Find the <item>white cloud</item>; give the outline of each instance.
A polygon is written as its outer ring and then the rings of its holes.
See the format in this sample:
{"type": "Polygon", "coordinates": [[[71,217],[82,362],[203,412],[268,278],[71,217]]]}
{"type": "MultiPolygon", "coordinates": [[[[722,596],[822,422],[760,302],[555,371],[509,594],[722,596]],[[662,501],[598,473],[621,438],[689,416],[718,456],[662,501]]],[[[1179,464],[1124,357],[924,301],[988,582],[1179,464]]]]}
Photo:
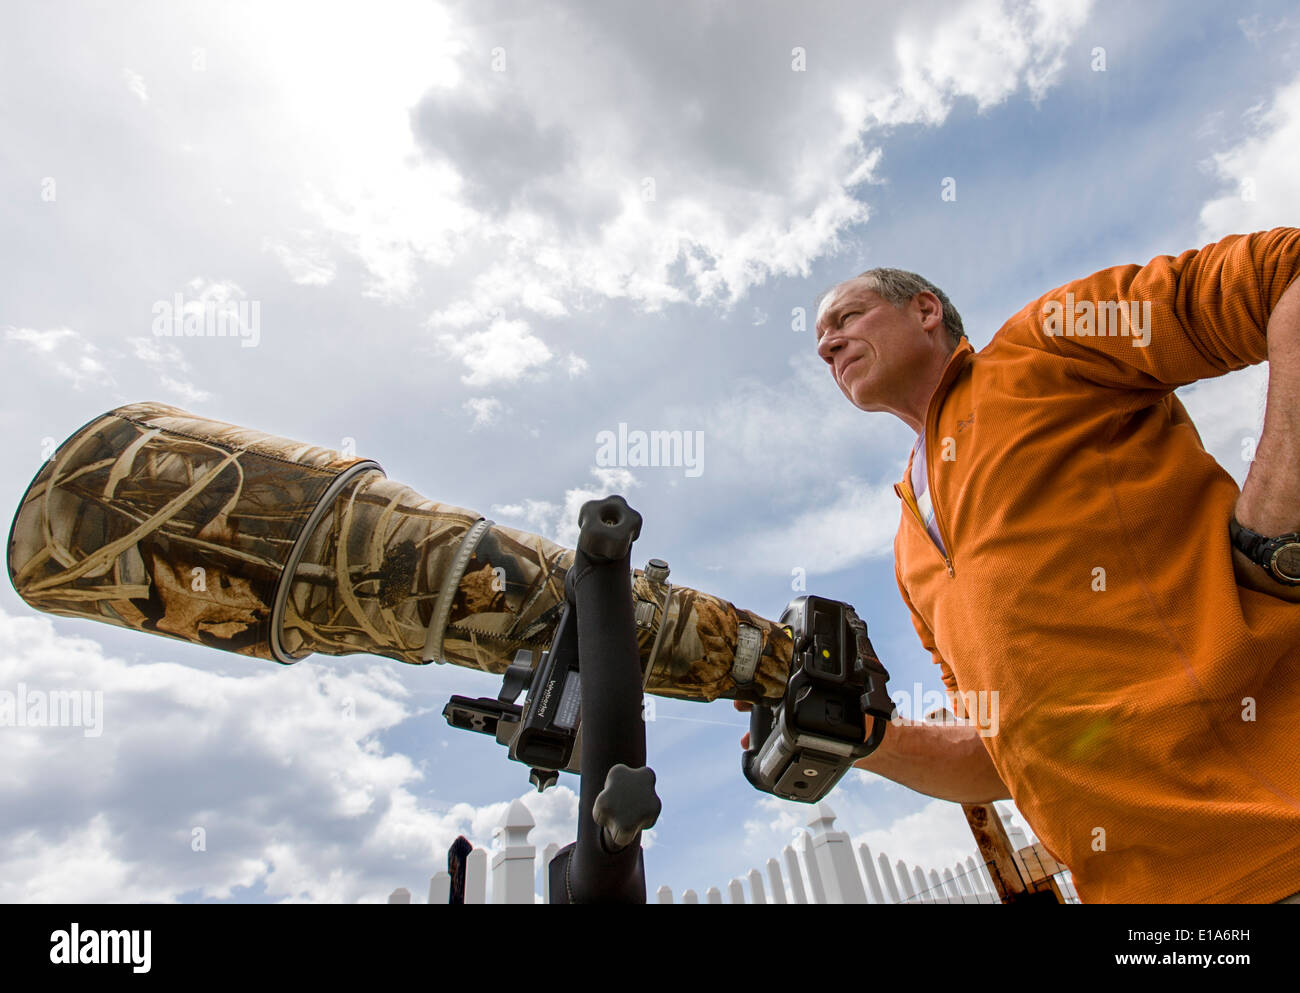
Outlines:
{"type": "Polygon", "coordinates": [[[575,378],[586,372],[589,368],[589,363],[583,358],[571,352],[566,359],[566,369],[570,378],[575,378]]]}
{"type": "Polygon", "coordinates": [[[26,345],[33,351],[40,354],[52,354],[61,344],[85,341],[77,333],[67,328],[59,328],[42,331],[34,329],[8,327],[5,332],[6,340],[18,342],[26,345]]]}
{"type": "Polygon", "coordinates": [[[143,103],[147,103],[149,99],[147,88],[142,77],[138,74],[128,68],[122,69],[122,75],[128,89],[135,96],[143,103]]]}
{"type": "Polygon", "coordinates": [[[1226,151],[1215,154],[1206,165],[1227,187],[1224,194],[1204,204],[1199,214],[1198,237],[1203,244],[1230,234],[1266,230],[1277,226],[1300,224],[1300,170],[1295,169],[1295,149],[1300,146],[1300,75],[1275,92],[1266,110],[1244,113],[1248,135],[1226,151]]]}
{"type": "Polygon", "coordinates": [[[181,401],[189,404],[204,402],[210,399],[212,395],[207,391],[203,390],[187,380],[179,380],[163,373],[159,378],[160,385],[169,392],[176,395],[181,401]]]}
{"type": "Polygon", "coordinates": [[[497,422],[503,409],[503,404],[499,399],[492,397],[480,397],[467,400],[463,406],[466,411],[473,415],[473,427],[483,427],[497,422]]]}
{"type": "Polygon", "coordinates": [[[587,501],[603,499],[612,494],[624,494],[642,484],[629,469],[593,467],[590,471],[597,481],[595,486],[585,485],[566,490],[563,505],[541,500],[528,499],[521,503],[505,505],[493,505],[492,511],[502,519],[502,523],[519,522],[522,529],[541,535],[565,547],[576,547],[579,532],[578,519],[582,507],[587,501]]]}
{"type": "MultiPolygon", "coordinates": [[[[290,901],[382,901],[396,885],[406,885],[422,900],[430,869],[459,833],[478,847],[490,847],[493,829],[508,803],[456,804],[441,812],[429,809],[413,791],[423,777],[408,757],[385,751],[378,736],[416,714],[390,662],[347,670],[305,661],[289,668],[245,662],[228,675],[167,662],[131,662],[106,654],[93,639],[60,635],[47,617],[16,617],[0,611],[0,690],[101,692],[99,736],[75,727],[2,727],[7,759],[0,767],[0,900],[7,902],[173,902],[188,892],[215,899],[231,898],[238,888],[263,887],[272,899],[290,901]],[[204,850],[194,850],[195,829],[203,829],[204,850]]],[[[540,797],[522,797],[539,822],[531,842],[568,842],[576,832],[576,795],[561,786],[540,797]]],[[[156,657],[167,657],[167,640],[139,636],[156,657]]]]}
{"type": "MultiPolygon", "coordinates": [[[[1036,100],[1052,85],[1089,3],[969,3],[844,13],[769,5],[745,22],[747,45],[735,46],[736,16],[699,8],[684,10],[668,25],[653,10],[557,5],[550,17],[521,20],[491,2],[448,9],[407,2],[384,5],[385,15],[366,18],[347,8],[310,8],[314,43],[286,47],[281,39],[296,36],[301,7],[249,7],[241,42],[254,51],[265,108],[275,116],[288,188],[296,189],[321,230],[362,261],[369,295],[393,304],[412,299],[439,269],[465,290],[432,309],[433,327],[466,327],[491,320],[493,312],[558,317],[621,299],[651,311],[681,301],[734,303],[773,275],[805,276],[813,260],[841,249],[844,232],[868,218],[868,208],[847,189],[872,180],[882,150],[862,146],[864,128],[938,120],[963,96],[988,107],[1024,89],[1036,100]],[[790,48],[807,45],[807,73],[791,72],[790,48]],[[338,72],[337,50],[347,50],[350,72],[338,72]]],[[[328,267],[294,252],[300,279],[324,280],[328,267]]]]}
{"type": "Polygon", "coordinates": [[[190,372],[190,367],[178,347],[168,340],[156,336],[151,338],[140,337],[127,339],[135,358],[151,370],[158,378],[158,382],[166,389],[187,403],[203,402],[211,398],[210,393],[196,386],[187,379],[176,378],[176,375],[190,372]]]}
{"type": "Polygon", "coordinates": [[[40,359],[41,363],[58,376],[69,381],[74,389],[81,390],[91,387],[116,385],[114,379],[106,365],[104,353],[79,333],[65,327],[42,331],[29,328],[16,328],[11,326],[5,329],[4,340],[25,346],[40,359]]]}
{"type": "Polygon", "coordinates": [[[187,282],[186,286],[189,291],[189,298],[185,304],[187,312],[194,310],[201,313],[204,305],[210,304],[219,305],[246,299],[246,293],[238,284],[230,280],[213,279],[197,276],[187,282]]]}
{"type": "Polygon", "coordinates": [[[525,321],[497,319],[485,330],[464,335],[446,334],[439,336],[439,343],[446,352],[460,359],[471,372],[461,379],[467,386],[481,387],[500,382],[515,382],[530,370],[548,363],[552,357],[550,349],[532,333],[525,321]]]}
{"type": "Polygon", "coordinates": [[[319,246],[303,244],[293,249],[286,244],[268,238],[263,240],[263,249],[274,255],[284,267],[292,282],[299,285],[316,286],[325,286],[332,282],[336,273],[336,267],[319,246]]]}
{"type": "Polygon", "coordinates": [[[978,847],[960,805],[944,800],[932,799],[919,810],[896,819],[886,827],[864,831],[850,836],[856,852],[858,844],[867,844],[874,859],[885,853],[892,865],[901,860],[909,867],[918,866],[927,873],[932,868],[942,873],[943,867],[951,867],[973,855],[980,862],[978,847]]]}

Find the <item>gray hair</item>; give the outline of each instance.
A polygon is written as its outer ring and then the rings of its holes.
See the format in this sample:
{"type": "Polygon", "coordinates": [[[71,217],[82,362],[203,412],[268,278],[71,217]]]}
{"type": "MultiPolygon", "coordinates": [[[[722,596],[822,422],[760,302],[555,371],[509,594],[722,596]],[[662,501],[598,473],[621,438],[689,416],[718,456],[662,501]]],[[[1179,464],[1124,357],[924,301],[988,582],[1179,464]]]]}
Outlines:
{"type": "Polygon", "coordinates": [[[909,271],[894,268],[878,267],[859,274],[854,281],[862,280],[867,288],[875,292],[895,307],[900,308],[909,302],[920,292],[931,292],[942,304],[942,321],[954,345],[958,345],[965,336],[962,319],[956,308],[942,290],[920,275],[909,271]]]}

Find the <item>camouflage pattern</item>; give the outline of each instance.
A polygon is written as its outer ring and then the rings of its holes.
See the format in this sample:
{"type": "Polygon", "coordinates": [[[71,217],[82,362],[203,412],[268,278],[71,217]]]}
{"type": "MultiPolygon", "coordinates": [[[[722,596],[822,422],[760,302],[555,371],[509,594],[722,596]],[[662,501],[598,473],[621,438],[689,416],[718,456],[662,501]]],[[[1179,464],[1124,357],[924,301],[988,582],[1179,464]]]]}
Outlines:
{"type": "MultiPolygon", "coordinates": [[[[288,662],[312,654],[367,653],[421,665],[430,620],[461,538],[483,515],[426,499],[405,486],[387,479],[375,463],[204,418],[162,404],[144,403],[121,408],[93,421],[64,443],[37,476],[20,504],[11,533],[7,560],[14,588],[32,607],[61,615],[88,618],[251,656],[288,662]],[[276,594],[282,583],[283,612],[276,649],[271,630],[276,594]],[[296,542],[300,556],[291,576],[285,573],[296,542]],[[313,511],[322,516],[307,531],[313,511]]],[[[672,587],[665,612],[664,587],[634,572],[634,597],[654,603],[653,614],[637,632],[644,667],[664,626],[646,690],[659,695],[703,701],[726,697],[777,699],[783,692],[791,655],[790,638],[776,623],[690,588],[672,587]],[[731,675],[740,623],[756,627],[764,642],[754,681],[738,687],[731,675]]],[[[457,585],[441,650],[446,661],[500,675],[520,648],[547,648],[564,602],[564,575],[575,553],[539,536],[493,524],[480,539],[457,585]]]]}

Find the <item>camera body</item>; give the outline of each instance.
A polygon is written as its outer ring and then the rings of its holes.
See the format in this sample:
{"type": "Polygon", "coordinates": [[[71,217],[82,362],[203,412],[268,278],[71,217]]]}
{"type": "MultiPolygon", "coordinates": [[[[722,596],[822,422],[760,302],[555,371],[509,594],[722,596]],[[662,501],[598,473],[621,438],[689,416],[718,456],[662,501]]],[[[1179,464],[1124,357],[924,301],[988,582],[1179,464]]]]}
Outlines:
{"type": "Polygon", "coordinates": [[[794,649],[784,700],[774,709],[757,703],[751,712],[750,747],[742,756],[742,771],[756,789],[793,801],[813,803],[823,799],[856,761],[873,752],[883,740],[885,729],[895,710],[886,690],[888,673],[879,661],[867,635],[866,627],[849,604],[808,594],[789,602],[780,621],[791,633],[794,649]],[[866,718],[872,718],[871,732],[867,733],[866,718]]]}

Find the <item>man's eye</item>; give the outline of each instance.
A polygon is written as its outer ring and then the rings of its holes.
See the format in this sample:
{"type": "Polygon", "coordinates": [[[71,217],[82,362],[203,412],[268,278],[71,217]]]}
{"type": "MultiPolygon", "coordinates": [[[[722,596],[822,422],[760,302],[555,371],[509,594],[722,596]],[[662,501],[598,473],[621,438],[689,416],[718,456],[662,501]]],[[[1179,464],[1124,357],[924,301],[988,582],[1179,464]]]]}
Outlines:
{"type": "Polygon", "coordinates": [[[851,318],[859,315],[861,312],[853,311],[855,312],[848,312],[841,316],[840,323],[841,328],[851,318]]]}

